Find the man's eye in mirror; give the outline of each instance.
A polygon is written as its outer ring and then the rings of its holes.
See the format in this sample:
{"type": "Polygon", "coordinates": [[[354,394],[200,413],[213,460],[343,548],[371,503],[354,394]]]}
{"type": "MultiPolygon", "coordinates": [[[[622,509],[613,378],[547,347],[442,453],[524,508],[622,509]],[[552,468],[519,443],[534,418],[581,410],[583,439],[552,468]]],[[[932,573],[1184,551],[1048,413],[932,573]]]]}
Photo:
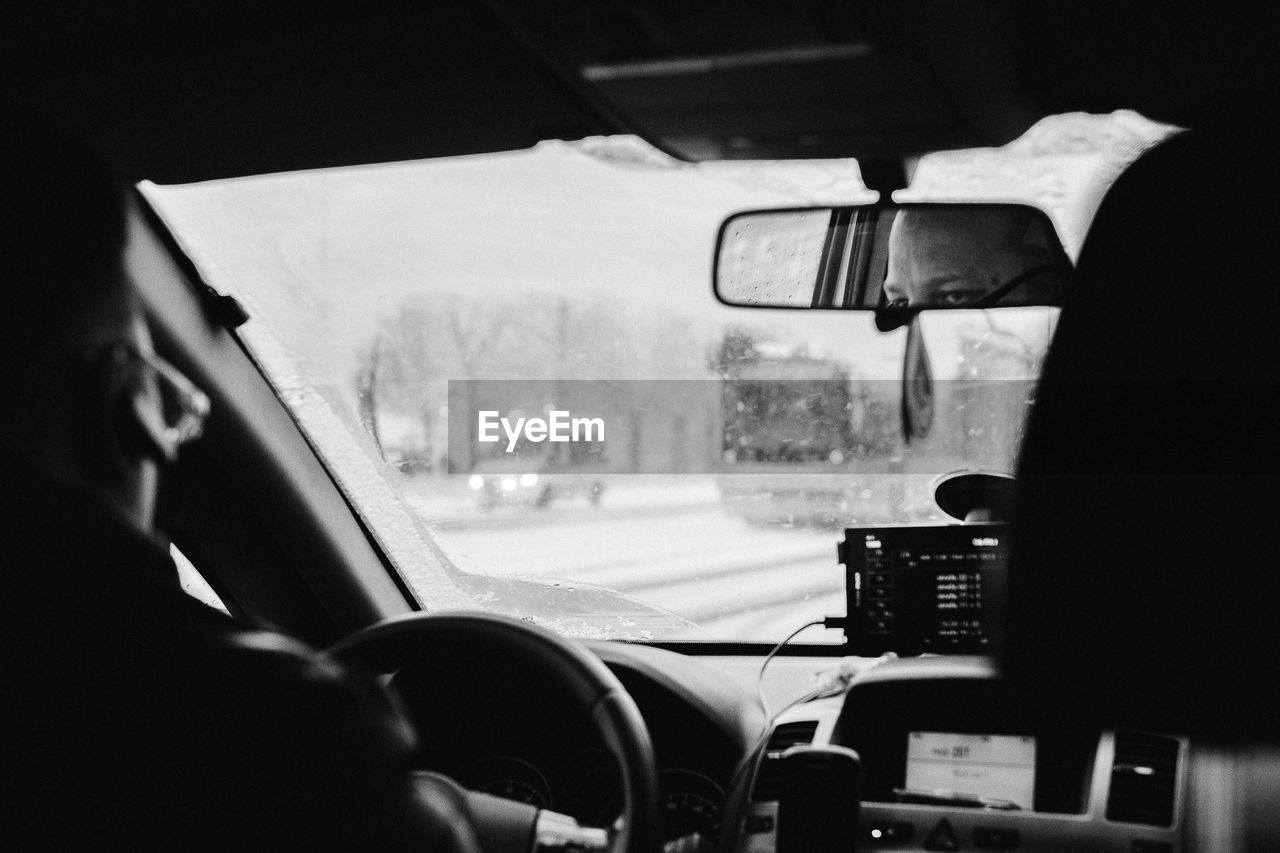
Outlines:
{"type": "Polygon", "coordinates": [[[940,293],[934,301],[937,305],[949,307],[962,307],[974,305],[985,297],[987,293],[981,290],[948,290],[940,293]]]}
{"type": "Polygon", "coordinates": [[[986,204],[915,204],[745,212],[729,219],[721,228],[714,287],[721,302],[749,307],[828,308],[900,312],[944,308],[983,308],[1005,306],[1061,305],[1073,269],[1046,214],[1024,205],[986,204]]]}

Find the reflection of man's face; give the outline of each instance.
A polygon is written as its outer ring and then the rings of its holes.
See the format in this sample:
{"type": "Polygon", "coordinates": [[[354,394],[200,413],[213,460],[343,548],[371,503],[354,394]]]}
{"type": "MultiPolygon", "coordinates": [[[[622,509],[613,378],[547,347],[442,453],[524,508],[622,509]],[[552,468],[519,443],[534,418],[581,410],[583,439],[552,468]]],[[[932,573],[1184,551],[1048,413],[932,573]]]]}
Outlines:
{"type": "MultiPolygon", "coordinates": [[[[1040,222],[1019,208],[962,209],[905,209],[896,216],[890,232],[888,270],[884,285],[887,302],[910,306],[959,307],[975,304],[1024,273],[1049,262],[1051,258],[1040,222]]],[[[1056,290],[1050,276],[1036,276],[1046,281],[1029,280],[1010,295],[1009,304],[1029,304],[1052,301],[1055,295],[1045,290],[1056,290]]]]}

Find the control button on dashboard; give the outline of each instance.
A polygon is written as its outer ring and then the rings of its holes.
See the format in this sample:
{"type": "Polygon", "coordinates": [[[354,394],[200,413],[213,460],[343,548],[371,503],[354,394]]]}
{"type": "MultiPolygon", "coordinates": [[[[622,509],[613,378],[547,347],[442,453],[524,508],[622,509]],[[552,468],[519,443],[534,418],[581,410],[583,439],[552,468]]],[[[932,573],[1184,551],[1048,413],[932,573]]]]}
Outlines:
{"type": "Polygon", "coordinates": [[[957,839],[950,823],[947,819],[943,817],[925,839],[924,849],[931,851],[956,851],[960,849],[957,839]]]}
{"type": "Polygon", "coordinates": [[[751,834],[772,832],[774,829],[774,818],[770,815],[751,815],[746,818],[745,828],[746,832],[751,834]]]}
{"type": "Polygon", "coordinates": [[[899,822],[876,823],[864,828],[862,834],[864,844],[874,846],[885,846],[903,844],[910,842],[914,834],[914,827],[911,823],[899,822]]]}
{"type": "Polygon", "coordinates": [[[974,845],[983,850],[1012,850],[1016,849],[1020,841],[1019,831],[1013,829],[990,827],[979,827],[974,829],[973,835],[974,845]]]}

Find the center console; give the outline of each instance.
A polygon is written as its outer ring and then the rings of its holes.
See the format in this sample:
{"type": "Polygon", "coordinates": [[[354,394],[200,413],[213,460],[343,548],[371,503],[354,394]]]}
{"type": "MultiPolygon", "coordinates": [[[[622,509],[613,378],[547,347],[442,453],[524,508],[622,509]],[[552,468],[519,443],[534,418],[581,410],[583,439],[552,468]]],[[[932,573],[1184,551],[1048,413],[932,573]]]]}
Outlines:
{"type": "MultiPolygon", "coordinates": [[[[1186,739],[1161,734],[1042,723],[1003,683],[989,654],[999,633],[999,607],[1008,548],[1008,529],[999,523],[929,527],[885,526],[848,529],[839,555],[846,568],[848,604],[846,634],[851,654],[866,657],[894,651],[898,656],[858,674],[844,695],[798,705],[778,716],[737,806],[741,819],[733,850],[741,853],[790,853],[798,836],[813,850],[1072,850],[1171,853],[1181,850],[1188,747],[1186,739]],[[832,778],[850,778],[840,786],[849,802],[812,794],[819,779],[803,777],[811,767],[832,778]],[[803,833],[784,825],[788,820],[804,822],[803,833]]],[[[1061,697],[1040,697],[1038,701],[1071,703],[1070,685],[1064,685],[1061,697]]]]}
{"type": "Polygon", "coordinates": [[[1007,695],[990,662],[980,658],[925,658],[904,659],[871,671],[848,692],[830,741],[857,751],[862,761],[862,789],[864,801],[968,806],[995,811],[1030,811],[1059,814],[1082,814],[1086,809],[1089,778],[1095,762],[1100,732],[1087,730],[1065,733],[1029,728],[1022,709],[1007,695]]]}
{"type": "Polygon", "coordinates": [[[886,662],[861,676],[845,695],[791,708],[776,720],[770,741],[757,760],[734,850],[740,853],[773,853],[778,849],[779,803],[786,793],[777,783],[777,769],[791,748],[828,746],[857,753],[860,764],[860,801],[827,816],[827,822],[854,819],[856,826],[839,828],[855,837],[854,850],[934,851],[939,850],[1099,851],[1169,853],[1180,851],[1187,745],[1184,739],[1131,731],[1052,731],[1029,729],[1019,721],[1017,708],[1007,705],[993,663],[982,657],[924,657],[886,662]]]}

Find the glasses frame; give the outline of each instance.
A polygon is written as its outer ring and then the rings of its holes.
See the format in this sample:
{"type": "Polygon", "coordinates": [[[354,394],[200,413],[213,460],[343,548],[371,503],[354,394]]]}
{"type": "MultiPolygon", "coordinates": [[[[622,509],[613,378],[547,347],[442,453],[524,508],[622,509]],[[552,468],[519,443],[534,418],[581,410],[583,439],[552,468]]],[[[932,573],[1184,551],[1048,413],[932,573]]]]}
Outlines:
{"type": "Polygon", "coordinates": [[[1023,284],[1044,273],[1058,271],[1060,266],[1052,262],[1034,266],[1013,277],[971,304],[956,307],[985,308],[1000,307],[1000,301],[1015,289],[1023,284]]]}

